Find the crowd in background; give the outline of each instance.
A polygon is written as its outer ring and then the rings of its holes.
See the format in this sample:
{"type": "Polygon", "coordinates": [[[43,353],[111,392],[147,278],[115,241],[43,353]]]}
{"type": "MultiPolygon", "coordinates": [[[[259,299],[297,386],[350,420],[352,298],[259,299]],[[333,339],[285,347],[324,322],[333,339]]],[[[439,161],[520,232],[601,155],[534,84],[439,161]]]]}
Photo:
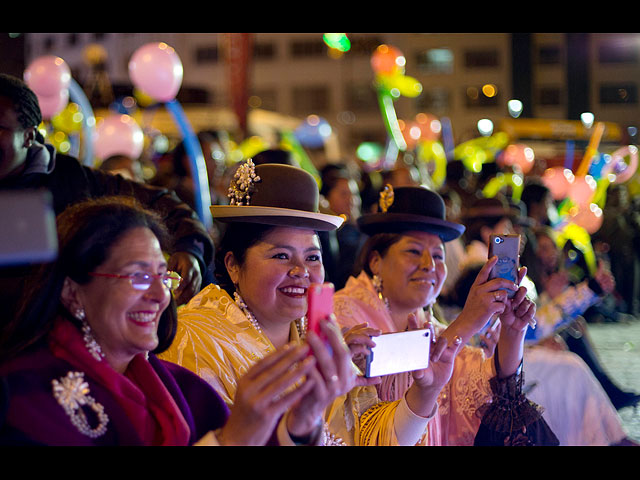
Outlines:
{"type": "MultiPolygon", "coordinates": [[[[531,367],[533,380],[523,386],[536,401],[551,404],[563,390],[560,379],[544,379],[543,369],[549,362],[558,370],[561,364],[583,380],[573,393],[598,399],[599,413],[575,402],[549,411],[548,421],[559,437],[565,433],[559,422],[568,409],[594,423],[593,416],[606,417],[607,426],[594,427],[606,431],[611,444],[625,439],[614,410],[640,403],[640,395],[615,384],[602,367],[587,334],[586,323],[626,321],[639,315],[640,265],[640,220],[636,198],[630,198],[624,185],[609,187],[602,227],[591,237],[598,267],[590,268],[583,245],[568,241],[559,246],[553,226],[554,201],[540,176],[527,174],[521,200],[514,202],[509,189],[485,199],[481,187],[500,169],[490,162],[481,174],[471,174],[458,159],[450,159],[445,183],[435,190],[427,167],[410,154],[400,155],[392,167],[373,171],[357,159],[321,163],[313,173],[319,188],[319,213],[342,218],[341,226],[317,230],[325,281],[332,282],[337,292],[354,285],[353,280],[368,268],[357,261],[368,237],[358,225],[363,216],[380,212],[381,191],[425,186],[436,191],[446,207],[446,222],[466,225],[464,234],[446,239],[447,278],[430,314],[446,328],[468,304],[468,298],[487,261],[487,240],[490,233],[520,233],[521,239],[520,263],[528,268],[522,283],[527,289],[527,300],[536,304],[538,328],[527,330],[524,364],[531,367]]],[[[128,195],[160,215],[148,215],[136,225],[153,230],[157,239],[133,235],[127,240],[153,254],[144,258],[162,272],[155,275],[173,292],[173,277],[166,270],[177,272],[183,281],[172,295],[158,291],[159,308],[179,312],[180,305],[203,306],[226,265],[230,272],[234,264],[229,258],[216,258],[214,252],[231,226],[218,222],[207,232],[193,213],[196,192],[189,157],[182,142],[166,154],[154,158],[153,175],[144,175],[141,160],[119,155],[104,160],[98,168],[81,167],[73,158],[56,153],[30,129],[38,125],[37,104],[14,113],[19,102],[7,88],[0,93],[2,120],[26,139],[2,150],[12,154],[16,165],[0,173],[0,187],[14,189],[41,185],[54,190],[55,213],[64,215],[61,268],[69,268],[69,281],[57,270],[39,272],[38,284],[28,284],[19,269],[3,269],[2,279],[7,285],[7,305],[27,291],[26,300],[12,308],[2,340],[20,352],[49,335],[57,360],[45,363],[47,371],[60,373],[60,357],[77,367],[83,340],[96,361],[100,362],[99,350],[84,331],[84,337],[55,318],[59,298],[74,323],[91,314],[77,307],[83,298],[98,298],[102,293],[83,289],[90,276],[115,276],[104,272],[74,270],[73,262],[84,263],[103,238],[93,238],[72,215],[97,228],[84,211],[70,213],[69,206],[87,198],[128,195]],[[51,292],[51,297],[42,301],[42,292],[51,292]],[[87,250],[67,255],[73,248],[87,250]],[[30,319],[22,326],[15,319],[30,319]],[[171,243],[159,242],[167,235],[171,243]]],[[[347,374],[345,352],[336,333],[324,332],[332,342],[333,358],[312,338],[309,348],[317,354],[317,365],[302,360],[308,351],[277,348],[264,363],[239,367],[247,380],[234,385],[231,411],[208,389],[181,371],[155,359],[147,364],[130,355],[121,370],[148,395],[164,389],[143,377],[157,374],[171,394],[142,412],[140,423],[134,427],[147,444],[169,443],[192,444],[212,430],[218,432],[217,443],[270,443],[321,444],[315,427],[320,411],[356,387],[347,374]],[[250,439],[244,436],[256,407],[253,403],[260,373],[283,379],[283,370],[293,374],[294,364],[300,366],[296,374],[315,378],[313,386],[290,393],[293,377],[270,396],[281,401],[257,434],[255,421],[250,439]],[[213,412],[204,413],[204,404],[191,398],[198,393],[217,405],[213,412]]],[[[229,186],[246,161],[230,163],[226,132],[207,131],[197,135],[205,160],[212,206],[230,205],[229,186]]],[[[90,437],[102,435],[107,421],[99,403],[84,395],[99,421],[93,430],[80,412],[83,402],[55,397],[80,432],[90,437]]],[[[251,166],[278,164],[301,167],[294,151],[275,145],[251,156],[251,166]]],[[[492,358],[500,326],[486,324],[467,342],[492,358]]],[[[130,385],[86,356],[103,388],[126,392],[130,385]]],[[[93,269],[111,263],[110,249],[123,247],[118,236],[91,260],[93,269]]],[[[141,291],[151,291],[153,278],[130,278],[132,287],[141,291]]],[[[126,393],[116,400],[130,417],[139,407],[127,404],[126,393]]],[[[94,206],[96,215],[106,215],[100,227],[106,237],[107,212],[94,206]]],[[[36,404],[25,403],[23,416],[33,415],[36,404]]],[[[587,435],[584,419],[573,430],[587,435]]],[[[4,348],[0,353],[5,361],[13,350],[4,348]]],[[[161,349],[152,342],[140,351],[161,349]]],[[[136,215],[120,205],[122,215],[136,215]]],[[[137,322],[144,323],[146,312],[140,312],[137,322]]],[[[565,444],[576,441],[566,436],[560,439],[565,444]]],[[[174,339],[175,330],[160,341],[174,339]]],[[[38,441],[52,441],[46,434],[38,441]]],[[[236,297],[235,302],[242,309],[243,302],[236,297]]],[[[56,422],[67,418],[60,412],[56,422]]]]}

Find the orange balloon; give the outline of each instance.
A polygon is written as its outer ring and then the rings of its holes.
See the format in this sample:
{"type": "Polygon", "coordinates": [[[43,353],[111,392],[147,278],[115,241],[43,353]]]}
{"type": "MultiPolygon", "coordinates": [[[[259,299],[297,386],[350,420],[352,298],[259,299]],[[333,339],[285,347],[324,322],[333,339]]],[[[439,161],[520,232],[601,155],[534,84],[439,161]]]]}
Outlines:
{"type": "Polygon", "coordinates": [[[392,46],[382,44],[376,48],[371,57],[371,66],[376,73],[390,75],[396,73],[404,73],[404,56],[400,50],[392,46]]]}

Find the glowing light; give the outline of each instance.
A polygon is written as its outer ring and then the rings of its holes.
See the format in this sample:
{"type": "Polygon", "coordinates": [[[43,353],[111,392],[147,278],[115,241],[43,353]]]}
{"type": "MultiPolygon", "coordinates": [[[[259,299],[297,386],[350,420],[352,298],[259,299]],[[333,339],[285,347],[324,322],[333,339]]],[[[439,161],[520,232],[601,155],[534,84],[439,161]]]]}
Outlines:
{"type": "Polygon", "coordinates": [[[324,43],[331,48],[340,52],[346,52],[350,50],[351,46],[350,40],[348,38],[345,33],[325,33],[323,36],[324,43]]]}
{"type": "Polygon", "coordinates": [[[377,160],[380,156],[382,152],[382,147],[379,145],[372,142],[362,142],[358,147],[356,151],[358,158],[365,162],[372,162],[377,160]]]}
{"type": "Polygon", "coordinates": [[[507,104],[509,113],[513,118],[517,118],[519,117],[523,110],[523,105],[521,101],[516,99],[511,99],[513,100],[509,100],[507,104]]]}
{"type": "Polygon", "coordinates": [[[412,126],[409,131],[409,134],[411,138],[415,140],[419,139],[422,133],[422,131],[419,126],[412,126]]]}
{"type": "Polygon", "coordinates": [[[590,112],[585,112],[580,115],[581,122],[583,123],[583,124],[585,128],[591,128],[594,122],[594,114],[590,112]]]}
{"type": "Polygon", "coordinates": [[[487,119],[482,119],[477,122],[477,127],[481,135],[485,136],[489,136],[492,134],[493,130],[493,123],[491,120],[487,119]]]}
{"type": "Polygon", "coordinates": [[[482,91],[484,95],[490,98],[495,96],[497,93],[497,87],[493,84],[486,84],[482,87],[482,91]]]}

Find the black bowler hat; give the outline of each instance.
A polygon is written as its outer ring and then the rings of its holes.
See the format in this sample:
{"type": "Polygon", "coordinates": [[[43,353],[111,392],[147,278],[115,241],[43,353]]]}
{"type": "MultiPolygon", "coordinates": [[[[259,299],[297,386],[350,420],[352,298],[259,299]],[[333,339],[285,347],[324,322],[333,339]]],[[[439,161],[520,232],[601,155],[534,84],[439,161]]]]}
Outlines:
{"type": "Polygon", "coordinates": [[[423,186],[410,186],[393,188],[388,184],[380,194],[379,206],[381,211],[377,213],[364,215],[358,219],[358,225],[361,231],[369,235],[373,235],[377,233],[400,233],[408,231],[424,231],[439,236],[444,243],[461,236],[465,229],[463,225],[445,220],[445,204],[439,194],[423,186]]]}
{"type": "Polygon", "coordinates": [[[268,225],[307,228],[319,231],[335,230],[345,221],[343,216],[319,213],[319,195],[318,184],[312,175],[301,168],[282,164],[267,164],[255,165],[249,160],[238,168],[230,184],[228,195],[231,205],[212,205],[210,209],[213,217],[220,221],[229,222],[259,223],[268,225]]]}

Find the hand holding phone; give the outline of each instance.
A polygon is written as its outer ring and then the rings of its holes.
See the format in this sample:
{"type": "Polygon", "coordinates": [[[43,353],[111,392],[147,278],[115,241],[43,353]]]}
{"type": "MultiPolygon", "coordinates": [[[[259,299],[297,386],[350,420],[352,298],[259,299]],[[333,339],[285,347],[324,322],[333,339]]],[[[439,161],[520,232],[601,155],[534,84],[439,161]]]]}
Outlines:
{"type": "MultiPolygon", "coordinates": [[[[516,284],[518,283],[518,278],[520,251],[520,235],[516,234],[508,234],[504,235],[491,235],[489,242],[489,252],[488,257],[498,256],[498,260],[492,269],[489,275],[489,279],[502,278],[509,280],[516,284]]],[[[514,297],[515,291],[505,289],[509,298],[514,297]]]]}
{"type": "Polygon", "coordinates": [[[365,376],[373,377],[428,368],[431,342],[431,329],[420,329],[401,332],[382,334],[374,339],[376,344],[368,355],[365,376]]]}
{"type": "Polygon", "coordinates": [[[327,282],[322,284],[311,284],[308,290],[307,297],[307,329],[314,332],[321,337],[323,337],[320,327],[320,322],[325,321],[333,312],[333,302],[334,284],[327,282]]]}

